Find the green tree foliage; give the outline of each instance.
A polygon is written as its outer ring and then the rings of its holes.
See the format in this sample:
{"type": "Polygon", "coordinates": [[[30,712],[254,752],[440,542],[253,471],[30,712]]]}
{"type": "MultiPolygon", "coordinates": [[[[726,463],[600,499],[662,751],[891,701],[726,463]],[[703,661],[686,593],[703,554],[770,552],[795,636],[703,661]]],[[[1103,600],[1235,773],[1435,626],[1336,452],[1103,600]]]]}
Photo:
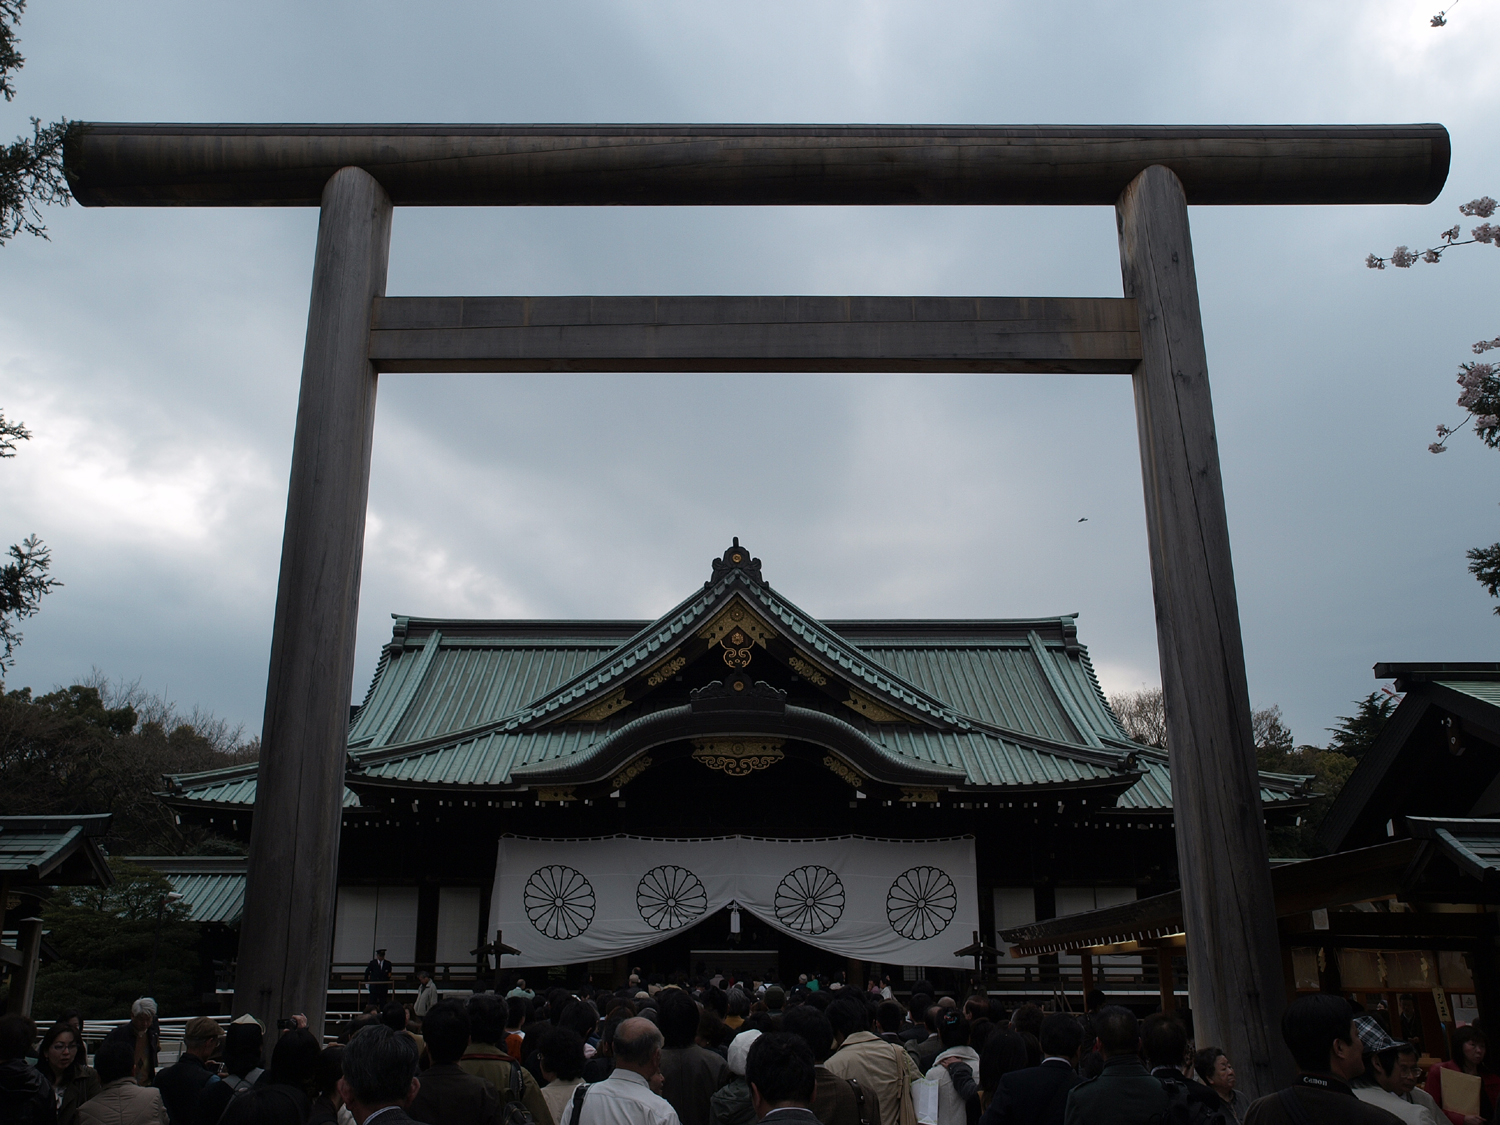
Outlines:
{"type": "Polygon", "coordinates": [[[49,1023],[69,1008],[78,1008],[90,1018],[128,1018],[131,1003],[151,988],[164,1017],[197,1011],[196,983],[198,926],[188,920],[190,910],[183,902],[167,903],[163,908],[154,984],[150,984],[153,947],[156,941],[157,908],[172,887],[165,877],[152,870],[113,860],[109,862],[116,881],[111,888],[63,888],[44,906],[42,915],[49,942],[59,957],[39,970],[33,1010],[39,1023],[49,1023]]]}
{"type": "MultiPolygon", "coordinates": [[[[0,145],[0,245],[22,232],[46,238],[39,206],[49,204],[66,205],[71,199],[63,169],[63,145],[78,125],[64,119],[44,126],[38,118],[31,118],[32,137],[20,136],[10,145],[0,145]]],[[[27,0],[0,0],[0,95],[9,103],[15,96],[14,75],[25,63],[24,57],[18,52],[16,30],[27,0]]]]}
{"type": "MultiPolygon", "coordinates": [[[[1469,562],[1468,569],[1485,588],[1492,598],[1500,598],[1500,541],[1489,546],[1469,549],[1466,553],[1469,562]]],[[[1496,615],[1500,615],[1500,606],[1496,606],[1493,611],[1496,615]]]]}
{"type": "Polygon", "coordinates": [[[176,824],[174,815],[153,795],[162,788],[162,774],[211,769],[256,759],[259,746],[219,720],[197,713],[182,717],[169,705],[134,688],[116,689],[98,679],[34,697],[29,687],[0,695],[0,815],[113,813],[109,849],[115,854],[179,854],[240,849],[202,830],[176,824]]]}
{"type": "MultiPolygon", "coordinates": [[[[1339,717],[1336,726],[1327,729],[1332,736],[1328,746],[1297,745],[1278,705],[1252,711],[1252,727],[1258,770],[1306,777],[1311,802],[1299,825],[1275,826],[1269,832],[1271,855],[1281,857],[1303,857],[1316,853],[1316,831],[1364,753],[1373,744],[1396,705],[1395,697],[1376,691],[1356,703],[1355,715],[1339,717]]],[[[1134,742],[1167,749],[1166,722],[1163,692],[1159,689],[1146,689],[1109,697],[1109,704],[1134,742]]]]}
{"type": "Polygon", "coordinates": [[[1372,692],[1362,700],[1356,701],[1357,710],[1355,716],[1340,716],[1336,726],[1327,729],[1333,735],[1329,747],[1358,761],[1369,747],[1373,745],[1388,719],[1398,704],[1394,696],[1380,692],[1372,692]]]}
{"type": "MultiPolygon", "coordinates": [[[[48,576],[51,563],[50,550],[33,534],[19,544],[8,547],[11,562],[0,567],[0,687],[5,672],[12,664],[14,651],[23,639],[17,628],[19,621],[36,614],[43,596],[62,583],[48,576]]],[[[0,459],[15,457],[17,441],[30,440],[31,434],[22,423],[7,419],[0,409],[0,459]]]]}
{"type": "Polygon", "coordinates": [[[1351,716],[1341,716],[1334,727],[1328,728],[1331,738],[1327,747],[1304,744],[1293,749],[1291,732],[1280,724],[1280,708],[1272,708],[1278,722],[1267,730],[1275,735],[1264,739],[1257,731],[1257,766],[1264,771],[1309,776],[1308,789],[1312,798],[1299,826],[1276,826],[1269,831],[1272,855],[1288,857],[1308,856],[1317,853],[1316,832],[1364,753],[1373,744],[1396,705],[1395,697],[1379,692],[1374,692],[1356,702],[1356,713],[1351,716]]]}

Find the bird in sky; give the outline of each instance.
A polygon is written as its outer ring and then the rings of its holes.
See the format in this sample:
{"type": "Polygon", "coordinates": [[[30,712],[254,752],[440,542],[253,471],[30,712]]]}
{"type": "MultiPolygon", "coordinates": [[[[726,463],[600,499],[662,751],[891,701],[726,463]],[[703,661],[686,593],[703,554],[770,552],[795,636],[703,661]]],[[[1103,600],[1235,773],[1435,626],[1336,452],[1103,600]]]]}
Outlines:
{"type": "Polygon", "coordinates": [[[1080,517],[1077,522],[1087,522],[1088,517],[1080,517]]]}

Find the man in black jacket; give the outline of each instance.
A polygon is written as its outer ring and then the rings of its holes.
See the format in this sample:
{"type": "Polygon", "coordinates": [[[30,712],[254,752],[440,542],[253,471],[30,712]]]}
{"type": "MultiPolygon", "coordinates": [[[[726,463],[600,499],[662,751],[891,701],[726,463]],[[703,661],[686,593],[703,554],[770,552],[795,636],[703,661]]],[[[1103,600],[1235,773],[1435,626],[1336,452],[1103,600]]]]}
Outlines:
{"type": "Polygon", "coordinates": [[[198,1097],[203,1089],[218,1078],[218,1067],[208,1062],[224,1039],[219,1023],[210,1017],[197,1017],[188,1021],[185,1027],[182,1052],[177,1063],[159,1072],[155,1082],[171,1120],[179,1125],[184,1125],[192,1119],[198,1097]]]}
{"type": "Polygon", "coordinates": [[[1041,1065],[1010,1072],[1003,1076],[982,1125],[1062,1125],[1069,1092],[1083,1081],[1076,1071],[1082,1040],[1082,1026],[1073,1015],[1058,1012],[1047,1015],[1042,1024],[1039,1037],[1044,1056],[1041,1065]]]}
{"type": "Polygon", "coordinates": [[[760,1035],[751,1047],[746,1060],[746,1079],[750,1088],[751,1102],[757,1118],[772,1125],[820,1125],[819,1120],[809,1109],[815,1089],[815,1066],[812,1051],[800,1036],[781,1032],[760,1035]]]}
{"type": "Polygon", "coordinates": [[[408,1111],[415,1120],[433,1125],[492,1125],[500,1111],[498,1093],[490,1082],[467,1072],[456,1064],[470,1043],[470,1021],[463,1004],[457,1001],[441,1001],[429,1011],[423,1023],[423,1035],[433,1063],[420,1077],[420,1088],[408,1111]]]}
{"type": "Polygon", "coordinates": [[[1142,1037],[1147,1063],[1177,1109],[1176,1118],[1185,1120],[1191,1125],[1223,1125],[1226,1119],[1225,1104],[1218,1094],[1204,1084],[1188,1081],[1182,1072],[1188,1056],[1188,1036],[1184,1025],[1174,1016],[1163,1013],[1155,1013],[1146,1019],[1143,1026],[1142,1037]]]}
{"type": "Polygon", "coordinates": [[[1166,1120],[1170,1099],[1161,1084],[1147,1072],[1140,1059],[1139,1023],[1133,1013],[1121,1006],[1107,1006],[1099,1011],[1095,1020],[1096,1045],[1105,1062],[1100,1076],[1082,1082],[1069,1093],[1064,1119],[1065,1125],[1145,1125],[1166,1120]]]}
{"type": "Polygon", "coordinates": [[[369,962],[364,973],[364,979],[368,984],[369,1001],[379,1010],[387,1002],[393,973],[393,966],[385,957],[387,950],[382,948],[375,950],[375,957],[369,962]]]}
{"type": "Polygon", "coordinates": [[[56,1118],[56,1105],[50,1084],[26,1059],[36,1038],[36,1025],[26,1016],[11,1014],[0,1017],[0,1120],[18,1125],[54,1125],[56,1118]]]}
{"type": "Polygon", "coordinates": [[[1246,1115],[1246,1125],[1298,1125],[1310,1121],[1322,1125],[1395,1125],[1400,1119],[1381,1108],[1359,1100],[1348,1083],[1364,1073],[1363,1046],[1353,1023],[1353,1009],[1343,996],[1319,993],[1300,996],[1289,1005],[1282,1018],[1281,1033],[1298,1069],[1298,1079],[1292,1087],[1255,1100],[1246,1115]]]}
{"type": "Polygon", "coordinates": [[[409,1035],[396,1032],[380,1024],[372,1024],[356,1033],[341,1054],[343,1076],[338,1083],[339,1094],[358,1125],[378,1114],[379,1125],[412,1125],[413,1120],[405,1111],[419,1092],[417,1046],[409,1035]]]}

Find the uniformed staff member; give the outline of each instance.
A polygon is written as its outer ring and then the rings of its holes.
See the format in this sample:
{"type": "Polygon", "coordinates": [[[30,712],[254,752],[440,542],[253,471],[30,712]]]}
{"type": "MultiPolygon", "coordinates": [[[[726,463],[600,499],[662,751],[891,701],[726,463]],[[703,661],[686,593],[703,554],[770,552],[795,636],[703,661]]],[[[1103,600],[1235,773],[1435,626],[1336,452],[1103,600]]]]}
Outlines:
{"type": "Polygon", "coordinates": [[[391,963],[385,959],[386,948],[379,948],[375,950],[376,956],[369,962],[364,973],[364,979],[368,984],[368,990],[371,1002],[379,1008],[387,1002],[389,994],[389,983],[393,976],[391,963]]]}

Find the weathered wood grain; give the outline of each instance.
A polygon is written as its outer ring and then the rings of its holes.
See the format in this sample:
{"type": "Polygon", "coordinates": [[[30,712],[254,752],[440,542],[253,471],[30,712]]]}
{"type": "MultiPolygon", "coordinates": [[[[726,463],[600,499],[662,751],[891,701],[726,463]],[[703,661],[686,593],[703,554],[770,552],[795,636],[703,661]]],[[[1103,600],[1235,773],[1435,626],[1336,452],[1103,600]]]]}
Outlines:
{"type": "Polygon", "coordinates": [[[316,1034],[322,1030],[333,927],[347,732],[376,394],[376,375],[366,356],[372,302],[385,290],[392,212],[391,202],[374,178],[354,167],[333,174],[323,193],[292,460],[236,980],[235,1008],[269,1021],[302,1012],[316,1034]]]}
{"type": "Polygon", "coordinates": [[[77,128],[65,147],[65,169],[75,197],[86,206],[309,206],[318,204],[325,181],[342,166],[360,166],[377,178],[397,205],[555,205],[972,204],[1111,205],[1134,176],[1155,163],[1174,170],[1193,204],[1428,203],[1439,194],[1449,169],[1450,141],[1442,125],[1211,126],[488,125],[89,124],[77,128]]]}
{"type": "Polygon", "coordinates": [[[680,297],[386,297],[375,301],[369,356],[379,371],[395,372],[472,371],[847,371],[1129,373],[1140,360],[1139,330],[1133,302],[1118,298],[877,297],[680,297]]]}
{"type": "Polygon", "coordinates": [[[1143,357],[1134,380],[1159,652],[1166,705],[1176,842],[1188,954],[1191,1004],[1197,1040],[1224,1048],[1252,1097],[1271,1092],[1292,1079],[1291,1062],[1277,1031],[1284,1001],[1278,936],[1255,757],[1245,667],[1185,193],[1171,170],[1158,166],[1145,170],[1120,197],[1117,212],[1125,294],[1137,300],[1143,357]]]}

